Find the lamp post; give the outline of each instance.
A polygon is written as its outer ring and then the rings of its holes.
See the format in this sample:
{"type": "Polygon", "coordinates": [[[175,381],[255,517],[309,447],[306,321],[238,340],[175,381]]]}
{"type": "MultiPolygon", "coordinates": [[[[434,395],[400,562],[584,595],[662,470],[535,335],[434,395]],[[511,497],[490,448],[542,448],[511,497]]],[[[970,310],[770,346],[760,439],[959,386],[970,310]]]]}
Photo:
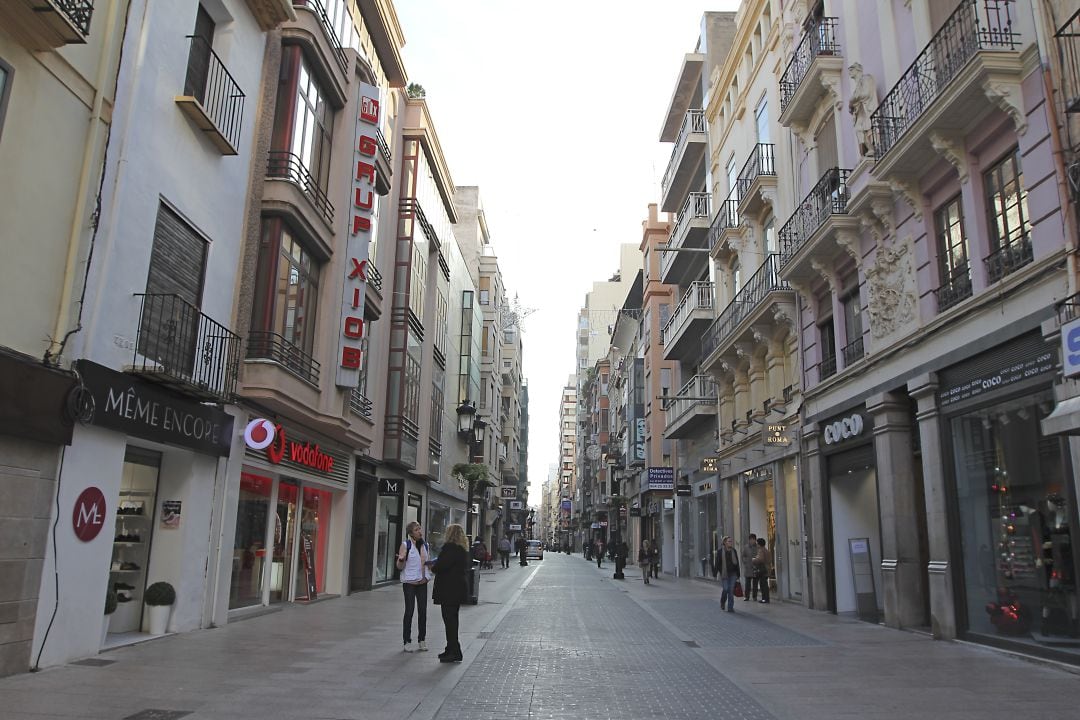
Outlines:
{"type": "MultiPolygon", "coordinates": [[[[468,398],[456,410],[458,421],[457,429],[459,437],[467,443],[468,449],[468,462],[472,464],[476,456],[482,456],[487,424],[483,419],[476,416],[476,408],[468,398]]],[[[468,479],[467,499],[466,532],[470,539],[473,540],[473,516],[472,507],[476,481],[474,476],[470,475],[468,479]]]]}

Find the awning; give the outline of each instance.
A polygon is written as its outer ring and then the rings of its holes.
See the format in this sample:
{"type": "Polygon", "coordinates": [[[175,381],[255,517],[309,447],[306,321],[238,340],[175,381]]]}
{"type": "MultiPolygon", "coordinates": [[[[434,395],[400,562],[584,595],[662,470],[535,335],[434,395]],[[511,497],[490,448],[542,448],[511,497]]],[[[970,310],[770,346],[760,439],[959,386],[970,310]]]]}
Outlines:
{"type": "Polygon", "coordinates": [[[1041,427],[1044,435],[1080,435],[1080,397],[1074,397],[1059,401],[1049,416],[1042,420],[1041,427]]]}

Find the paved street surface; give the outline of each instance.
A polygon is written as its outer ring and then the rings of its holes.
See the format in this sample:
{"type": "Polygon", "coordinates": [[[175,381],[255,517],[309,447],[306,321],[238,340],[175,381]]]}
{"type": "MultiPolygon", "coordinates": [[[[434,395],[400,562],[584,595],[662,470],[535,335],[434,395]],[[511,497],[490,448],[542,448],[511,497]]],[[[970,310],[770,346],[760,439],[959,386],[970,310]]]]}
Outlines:
{"type": "Polygon", "coordinates": [[[635,566],[627,569],[625,581],[613,581],[610,562],[601,571],[580,557],[550,554],[541,562],[483,572],[480,605],[462,608],[463,664],[440,664],[436,657],[445,642],[437,606],[429,607],[429,653],[401,653],[401,590],[396,587],[285,609],[215,629],[167,637],[106,653],[104,665],[73,664],[0,680],[0,719],[29,720],[61,718],[165,720],[392,719],[439,720],[695,718],[884,720],[888,718],[1062,719],[1075,717],[1080,703],[1080,676],[1074,670],[1021,659],[970,644],[934,642],[928,638],[774,602],[769,605],[737,601],[735,614],[720,612],[716,585],[663,578],[645,587],[635,566]]]}

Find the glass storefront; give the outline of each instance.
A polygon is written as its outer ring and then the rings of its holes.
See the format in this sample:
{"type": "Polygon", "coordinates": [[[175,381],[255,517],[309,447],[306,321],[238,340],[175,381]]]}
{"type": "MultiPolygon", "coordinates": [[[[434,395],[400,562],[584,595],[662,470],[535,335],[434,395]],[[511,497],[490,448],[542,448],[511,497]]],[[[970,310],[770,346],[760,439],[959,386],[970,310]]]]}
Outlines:
{"type": "Polygon", "coordinates": [[[241,473],[240,490],[234,545],[230,592],[229,609],[244,607],[261,604],[263,581],[267,557],[265,545],[272,483],[270,479],[246,473],[241,473]]]}
{"type": "Polygon", "coordinates": [[[442,546],[446,529],[451,523],[450,507],[435,500],[429,500],[428,517],[425,533],[427,541],[436,555],[442,546]]]}
{"type": "Polygon", "coordinates": [[[697,545],[699,562],[694,566],[693,571],[699,577],[712,578],[712,566],[719,543],[716,494],[712,493],[695,499],[696,511],[697,545]]]}
{"type": "Polygon", "coordinates": [[[1054,406],[1050,388],[951,417],[948,426],[952,436],[964,584],[966,593],[967,628],[970,633],[1034,644],[1080,654],[1080,598],[1077,591],[1077,569],[1072,528],[1076,522],[1076,502],[1064,466],[1061,440],[1041,435],[1040,422],[1054,406]]]}
{"type": "Polygon", "coordinates": [[[803,541],[802,518],[803,507],[801,502],[796,461],[791,457],[781,463],[786,527],[784,550],[785,557],[783,562],[779,563],[786,574],[786,596],[790,599],[802,599],[803,573],[805,563],[803,541]]]}
{"type": "Polygon", "coordinates": [[[384,582],[392,580],[395,572],[394,558],[397,548],[397,540],[401,535],[399,508],[401,500],[399,496],[393,495],[381,495],[378,499],[376,519],[376,535],[377,539],[375,559],[375,582],[384,582]]]}

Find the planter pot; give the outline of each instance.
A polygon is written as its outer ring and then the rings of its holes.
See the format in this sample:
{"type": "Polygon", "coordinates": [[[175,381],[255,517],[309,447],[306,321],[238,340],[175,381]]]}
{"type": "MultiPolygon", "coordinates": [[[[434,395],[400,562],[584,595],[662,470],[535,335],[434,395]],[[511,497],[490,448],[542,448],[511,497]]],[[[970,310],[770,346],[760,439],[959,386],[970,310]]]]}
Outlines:
{"type": "Polygon", "coordinates": [[[165,634],[171,612],[172,606],[156,606],[146,605],[149,633],[153,635],[160,635],[165,634]]]}
{"type": "Polygon", "coordinates": [[[104,616],[103,626],[102,630],[101,643],[99,647],[103,647],[105,644],[109,630],[110,622],[112,615],[110,614],[104,616]]]}

